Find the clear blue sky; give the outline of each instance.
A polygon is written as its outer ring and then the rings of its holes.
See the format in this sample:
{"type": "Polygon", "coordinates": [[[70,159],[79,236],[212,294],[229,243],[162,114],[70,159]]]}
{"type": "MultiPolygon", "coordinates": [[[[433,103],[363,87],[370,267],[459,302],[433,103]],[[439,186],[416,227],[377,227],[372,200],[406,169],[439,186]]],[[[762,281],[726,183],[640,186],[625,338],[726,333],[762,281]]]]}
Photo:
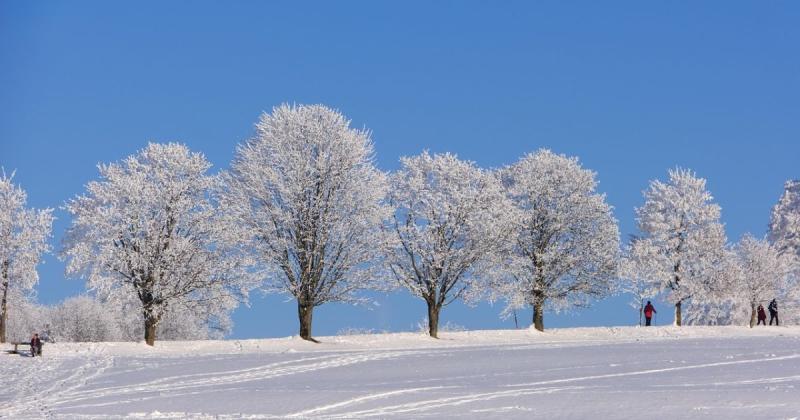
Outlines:
{"type": "MultiPolygon", "coordinates": [[[[797,2],[607,2],[318,2],[38,2],[0,1],[0,166],[17,171],[16,180],[28,191],[30,205],[58,207],[97,175],[95,164],[122,159],[152,141],[180,141],[206,154],[216,169],[227,168],[236,144],[250,136],[259,113],[281,103],[323,103],[341,110],[358,126],[372,129],[380,168],[394,170],[399,156],[419,153],[423,149],[454,152],[487,167],[503,165],[541,147],[580,157],[585,166],[599,172],[600,188],[614,207],[624,239],[634,230],[633,208],[642,202],[641,193],[650,179],[664,177],[671,166],[689,167],[708,179],[710,189],[721,205],[729,239],[735,240],[745,232],[765,234],[771,208],[788,178],[800,178],[800,6],[797,2]]],[[[424,316],[424,306],[404,292],[380,297],[372,310],[338,305],[324,306],[315,313],[315,335],[331,334],[346,326],[407,331],[424,316]]],[[[284,298],[255,296],[252,307],[236,311],[234,337],[288,336],[297,333],[296,308],[284,298]]],[[[626,325],[637,321],[624,296],[597,302],[591,309],[563,315],[546,314],[546,326],[626,325]]],[[[50,304],[83,290],[83,281],[64,279],[62,263],[50,255],[40,270],[39,301],[50,304]]],[[[484,304],[472,309],[457,304],[445,309],[442,319],[472,328],[508,328],[514,323],[498,319],[499,308],[484,304]]],[[[58,209],[54,243],[57,248],[70,217],[58,209]]],[[[662,304],[660,324],[672,320],[667,307],[662,304]]],[[[530,313],[520,314],[528,324],[530,313]]]]}

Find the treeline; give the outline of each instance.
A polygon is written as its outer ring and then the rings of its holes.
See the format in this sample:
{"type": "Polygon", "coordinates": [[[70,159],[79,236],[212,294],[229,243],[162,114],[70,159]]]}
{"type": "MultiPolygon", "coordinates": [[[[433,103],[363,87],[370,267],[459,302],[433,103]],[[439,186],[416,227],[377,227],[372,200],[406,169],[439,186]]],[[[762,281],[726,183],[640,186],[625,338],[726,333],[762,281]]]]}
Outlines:
{"type": "MultiPolygon", "coordinates": [[[[81,295],[68,298],[56,305],[51,306],[38,304],[29,300],[17,302],[12,306],[12,315],[9,321],[8,340],[16,342],[29,340],[32,332],[37,332],[46,340],[56,342],[87,342],[138,341],[142,339],[144,332],[140,314],[141,310],[132,305],[112,306],[110,302],[103,302],[91,296],[81,295]]],[[[186,311],[179,306],[166,313],[158,325],[157,332],[159,338],[166,340],[199,340],[223,338],[227,326],[220,326],[186,311]]]]}
{"type": "Polygon", "coordinates": [[[440,313],[451,301],[503,301],[505,316],[522,307],[533,307],[533,327],[544,330],[544,312],[588,306],[592,300],[622,291],[632,294],[636,304],[659,295],[675,305],[675,324],[751,324],[757,304],[776,297],[791,307],[797,304],[797,262],[800,243],[800,187],[791,181],[773,211],[769,238],[744,237],[738,244],[728,244],[719,210],[703,180],[688,170],[672,169],[666,181],[652,181],[637,212],[638,234],[621,247],[618,226],[604,195],[597,192],[596,174],[574,158],[542,150],[524,156],[516,163],[490,171],[446,153],[400,158],[401,169],[389,174],[376,168],[370,132],[354,129],[341,113],[321,105],[280,106],[260,117],[254,137],[238,146],[229,170],[213,174],[205,157],[181,144],[153,144],[119,162],[98,165],[99,179],[86,184],[86,191],[63,204],[73,219],[57,255],[66,262],[66,276],[85,280],[89,297],[72,298],[51,309],[32,304],[41,254],[51,251],[52,210],[28,210],[25,193],[5,173],[0,181],[0,273],[1,277],[0,338],[5,341],[9,324],[17,336],[49,324],[55,337],[65,340],[143,339],[152,346],[157,337],[170,339],[215,337],[231,329],[229,314],[256,289],[289,295],[297,302],[300,337],[311,341],[314,309],[328,302],[365,302],[363,291],[402,288],[426,302],[429,334],[437,338],[440,313]]]}

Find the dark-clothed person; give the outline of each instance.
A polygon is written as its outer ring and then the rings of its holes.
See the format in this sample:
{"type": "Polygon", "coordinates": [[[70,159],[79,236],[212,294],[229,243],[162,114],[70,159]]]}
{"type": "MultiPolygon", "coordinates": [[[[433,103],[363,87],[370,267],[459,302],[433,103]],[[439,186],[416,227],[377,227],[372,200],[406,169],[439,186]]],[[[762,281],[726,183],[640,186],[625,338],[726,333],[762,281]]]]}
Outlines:
{"type": "Polygon", "coordinates": [[[778,305],[775,298],[770,303],[768,307],[768,309],[770,313],[770,320],[769,325],[771,326],[773,324],[773,320],[775,321],[775,325],[779,327],[778,309],[778,305]]]}
{"type": "Polygon", "coordinates": [[[34,334],[32,338],[30,343],[31,349],[31,354],[33,358],[37,355],[41,356],[42,354],[42,342],[39,337],[38,333],[34,334]]]}

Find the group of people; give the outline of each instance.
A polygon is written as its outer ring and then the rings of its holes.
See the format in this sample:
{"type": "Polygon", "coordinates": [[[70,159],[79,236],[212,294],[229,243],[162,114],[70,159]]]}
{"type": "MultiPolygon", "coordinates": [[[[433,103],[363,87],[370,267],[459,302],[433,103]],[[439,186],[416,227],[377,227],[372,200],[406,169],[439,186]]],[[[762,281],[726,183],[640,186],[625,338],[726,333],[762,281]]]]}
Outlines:
{"type": "MultiPolygon", "coordinates": [[[[768,306],[770,317],[769,325],[773,325],[773,320],[776,326],[780,325],[779,324],[778,311],[778,307],[777,303],[775,299],[773,299],[768,306]]],[[[757,309],[757,316],[758,320],[757,325],[761,325],[763,323],[766,327],[766,314],[763,307],[760,303],[757,309]]]]}
{"type": "MultiPolygon", "coordinates": [[[[778,305],[776,299],[773,299],[768,306],[770,317],[769,326],[773,325],[773,320],[776,326],[779,326],[778,309],[778,305]]],[[[652,316],[657,313],[657,312],[651,302],[652,301],[648,301],[644,308],[645,321],[645,326],[651,326],[652,316]]],[[[757,311],[757,317],[758,319],[757,326],[762,324],[766,326],[766,314],[763,305],[759,304],[757,311]]]]}

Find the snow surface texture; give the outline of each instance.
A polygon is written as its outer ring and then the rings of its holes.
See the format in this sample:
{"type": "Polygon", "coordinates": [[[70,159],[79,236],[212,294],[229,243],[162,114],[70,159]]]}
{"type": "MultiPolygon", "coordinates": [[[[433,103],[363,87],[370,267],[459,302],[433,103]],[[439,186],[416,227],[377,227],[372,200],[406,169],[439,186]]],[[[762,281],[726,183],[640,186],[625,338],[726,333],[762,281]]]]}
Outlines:
{"type": "Polygon", "coordinates": [[[45,345],[43,359],[0,354],[0,418],[224,418],[453,418],[796,418],[800,413],[800,327],[662,327],[643,327],[554,329],[543,333],[525,330],[442,333],[440,341],[415,333],[322,337],[319,345],[295,338],[233,341],[157,342],[153,349],[141,343],[70,343],[45,345]]]}

